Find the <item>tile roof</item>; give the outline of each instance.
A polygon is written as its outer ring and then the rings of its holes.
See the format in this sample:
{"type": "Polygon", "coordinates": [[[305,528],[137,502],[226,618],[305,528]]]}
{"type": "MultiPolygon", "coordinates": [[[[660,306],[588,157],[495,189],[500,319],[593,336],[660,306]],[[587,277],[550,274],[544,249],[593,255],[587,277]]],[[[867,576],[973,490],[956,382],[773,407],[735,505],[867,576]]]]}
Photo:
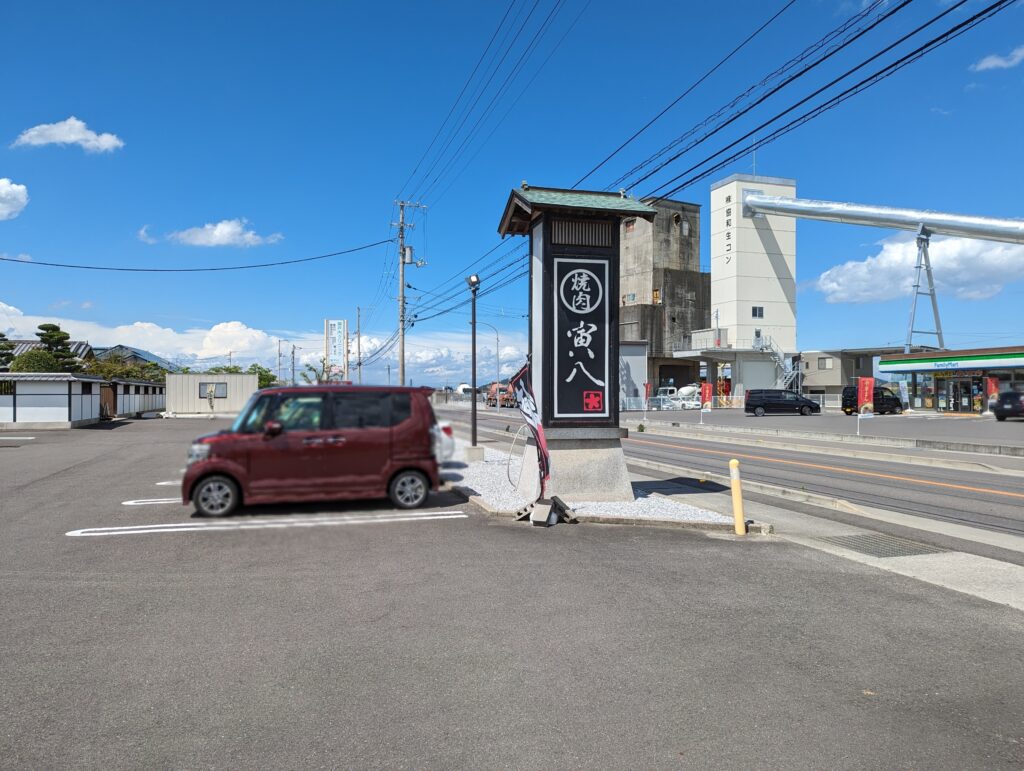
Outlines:
{"type": "Polygon", "coordinates": [[[633,212],[639,214],[655,215],[655,209],[635,199],[624,197],[618,193],[568,190],[526,187],[517,189],[513,192],[534,205],[570,208],[597,209],[618,212],[633,212]]]}
{"type": "Polygon", "coordinates": [[[502,235],[525,235],[529,230],[532,222],[541,211],[550,210],[580,211],[592,213],[639,217],[652,221],[658,210],[633,198],[628,198],[621,194],[595,191],[586,191],[531,187],[524,183],[522,187],[512,189],[497,230],[502,235]]]}
{"type": "MultiPolygon", "coordinates": [[[[13,355],[17,356],[30,350],[46,347],[40,340],[10,340],[14,345],[13,355]]],[[[73,355],[78,358],[83,360],[92,355],[93,350],[90,344],[84,341],[68,341],[68,345],[73,355]]]]}

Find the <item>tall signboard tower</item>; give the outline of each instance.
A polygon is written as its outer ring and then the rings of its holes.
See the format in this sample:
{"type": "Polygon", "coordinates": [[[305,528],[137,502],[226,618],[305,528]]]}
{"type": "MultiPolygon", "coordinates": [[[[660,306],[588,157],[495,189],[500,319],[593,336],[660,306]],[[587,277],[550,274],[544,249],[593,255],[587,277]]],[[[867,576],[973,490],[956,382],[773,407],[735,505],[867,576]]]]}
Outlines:
{"type": "Polygon", "coordinates": [[[525,184],[511,192],[498,229],[500,234],[530,237],[530,360],[534,393],[551,457],[550,493],[570,500],[633,500],[633,496],[620,443],[625,433],[619,426],[619,364],[618,323],[620,220],[625,217],[654,218],[655,209],[620,194],[532,187],[525,184]]]}
{"type": "Polygon", "coordinates": [[[336,320],[324,319],[324,348],[325,374],[329,376],[336,375],[345,380],[349,380],[348,331],[348,320],[336,320]]]}

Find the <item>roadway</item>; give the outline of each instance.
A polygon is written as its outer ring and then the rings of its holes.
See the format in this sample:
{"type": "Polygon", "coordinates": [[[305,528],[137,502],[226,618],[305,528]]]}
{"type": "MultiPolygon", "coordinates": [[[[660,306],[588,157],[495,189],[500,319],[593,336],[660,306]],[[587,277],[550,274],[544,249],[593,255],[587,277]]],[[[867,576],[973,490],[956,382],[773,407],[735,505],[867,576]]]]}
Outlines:
{"type": "MultiPolygon", "coordinates": [[[[856,505],[902,513],[921,519],[921,526],[927,531],[929,519],[1015,536],[1024,536],[1024,466],[1017,458],[1003,461],[1022,467],[998,473],[952,467],[957,456],[935,451],[930,456],[943,466],[931,467],[902,462],[899,448],[873,447],[875,458],[859,458],[849,455],[863,447],[817,442],[812,449],[802,450],[797,440],[789,440],[790,447],[782,447],[786,440],[775,437],[775,446],[760,446],[736,436],[701,437],[631,432],[623,444],[628,461],[651,462],[679,467],[684,478],[691,471],[726,474],[730,458],[740,459],[744,479],[848,501],[856,505]]],[[[496,412],[478,412],[479,427],[503,432],[509,424],[514,432],[522,422],[518,412],[511,410],[496,412]]],[[[465,436],[469,410],[437,409],[441,417],[459,423],[465,436]]],[[[496,438],[491,433],[482,438],[496,438]]]]}

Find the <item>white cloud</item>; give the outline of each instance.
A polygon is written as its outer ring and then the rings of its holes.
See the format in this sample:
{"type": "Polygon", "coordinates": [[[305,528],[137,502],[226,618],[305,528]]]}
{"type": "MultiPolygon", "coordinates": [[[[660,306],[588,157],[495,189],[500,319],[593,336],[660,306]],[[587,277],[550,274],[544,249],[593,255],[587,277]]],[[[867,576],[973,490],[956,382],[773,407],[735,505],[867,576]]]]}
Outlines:
{"type": "MultiPolygon", "coordinates": [[[[1005,284],[1020,275],[1020,266],[1024,261],[1024,246],[962,238],[932,237],[929,251],[937,290],[942,294],[966,300],[983,300],[997,295],[1005,284]]],[[[822,273],[814,284],[829,303],[857,303],[885,301],[911,295],[917,254],[914,237],[898,236],[881,242],[881,251],[863,260],[846,262],[822,273]]]]}
{"type": "Polygon", "coordinates": [[[10,178],[0,178],[0,221],[12,219],[18,216],[28,203],[29,199],[26,186],[15,183],[10,178]]]}
{"type": "Polygon", "coordinates": [[[1024,62],[1024,45],[1016,47],[1008,56],[1001,56],[997,54],[991,54],[983,58],[969,67],[970,71],[979,72],[996,69],[1008,69],[1013,68],[1024,62]]]}
{"type": "MultiPolygon", "coordinates": [[[[276,360],[278,342],[264,331],[250,327],[239,321],[217,323],[209,328],[192,328],[180,331],[143,320],[110,327],[90,321],[60,317],[27,315],[18,308],[0,301],[0,330],[13,338],[33,339],[38,324],[56,322],[76,340],[88,340],[92,345],[105,346],[123,344],[142,348],[166,357],[207,358],[227,355],[229,350],[237,360],[276,360]]],[[[54,303],[55,307],[63,308],[71,304],[64,300],[54,303]]],[[[88,301],[81,306],[92,306],[88,301]]]]}
{"type": "Polygon", "coordinates": [[[88,128],[86,124],[74,115],[63,121],[50,124],[41,124],[23,131],[13,143],[11,147],[24,145],[39,146],[54,144],[64,145],[77,144],[88,152],[110,152],[124,146],[124,142],[113,133],[98,134],[88,128]]]}
{"type": "Polygon", "coordinates": [[[171,233],[168,238],[183,244],[208,247],[221,246],[236,246],[249,247],[276,243],[283,239],[283,234],[277,233],[266,236],[260,236],[252,230],[246,230],[247,219],[233,219],[205,225],[171,233]]]}
{"type": "MultiPolygon", "coordinates": [[[[64,310],[47,315],[29,315],[0,300],[0,331],[15,339],[34,339],[37,325],[50,322],[57,323],[76,340],[86,340],[97,346],[123,344],[145,349],[195,369],[226,364],[229,351],[233,362],[245,367],[254,361],[278,371],[278,337],[236,320],[178,330],[147,321],[107,326],[88,320],[68,318],[61,315],[75,305],[62,306],[64,310]]],[[[413,334],[407,337],[407,359],[406,376],[418,385],[453,386],[470,378],[470,340],[468,332],[413,334]]],[[[321,331],[281,330],[287,338],[282,346],[281,366],[285,378],[289,377],[291,366],[291,341],[296,342],[296,374],[308,363],[317,365],[322,355],[321,331]]],[[[524,334],[502,329],[501,377],[516,373],[525,360],[526,338],[524,334]]],[[[391,366],[390,383],[397,384],[397,350],[393,349],[373,364],[363,367],[363,383],[388,383],[387,366],[391,366]]],[[[494,350],[481,344],[478,353],[478,376],[481,383],[489,382],[495,376],[494,350]]],[[[389,340],[389,336],[363,333],[362,351],[364,360],[389,340]]],[[[356,379],[355,335],[351,337],[350,378],[356,379]]]]}
{"type": "Polygon", "coordinates": [[[158,240],[148,234],[148,224],[144,225],[138,230],[137,235],[138,240],[147,244],[156,244],[158,240]]]}
{"type": "Polygon", "coordinates": [[[33,260],[31,256],[26,253],[22,253],[15,255],[10,255],[6,253],[0,253],[0,257],[4,258],[6,260],[10,260],[26,262],[32,262],[33,260]]]}
{"type": "Polygon", "coordinates": [[[83,301],[80,305],[81,309],[88,310],[94,307],[94,303],[91,301],[83,301]]]}

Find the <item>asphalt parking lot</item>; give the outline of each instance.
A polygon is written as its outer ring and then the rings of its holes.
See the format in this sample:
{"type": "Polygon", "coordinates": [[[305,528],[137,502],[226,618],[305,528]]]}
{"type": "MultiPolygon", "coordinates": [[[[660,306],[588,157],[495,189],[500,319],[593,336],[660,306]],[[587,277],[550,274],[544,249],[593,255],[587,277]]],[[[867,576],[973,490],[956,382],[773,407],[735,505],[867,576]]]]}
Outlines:
{"type": "Polygon", "coordinates": [[[401,522],[387,502],[293,507],[261,507],[210,527],[171,497],[189,439],[222,423],[149,420],[73,432],[38,432],[33,440],[0,440],[0,713],[0,766],[5,767],[451,767],[1020,768],[1024,761],[1024,615],[1011,609],[770,538],[737,539],[679,530],[582,525],[541,529],[485,517],[450,494],[401,522]],[[87,537],[65,535],[98,528],[136,528],[87,537]]]}

